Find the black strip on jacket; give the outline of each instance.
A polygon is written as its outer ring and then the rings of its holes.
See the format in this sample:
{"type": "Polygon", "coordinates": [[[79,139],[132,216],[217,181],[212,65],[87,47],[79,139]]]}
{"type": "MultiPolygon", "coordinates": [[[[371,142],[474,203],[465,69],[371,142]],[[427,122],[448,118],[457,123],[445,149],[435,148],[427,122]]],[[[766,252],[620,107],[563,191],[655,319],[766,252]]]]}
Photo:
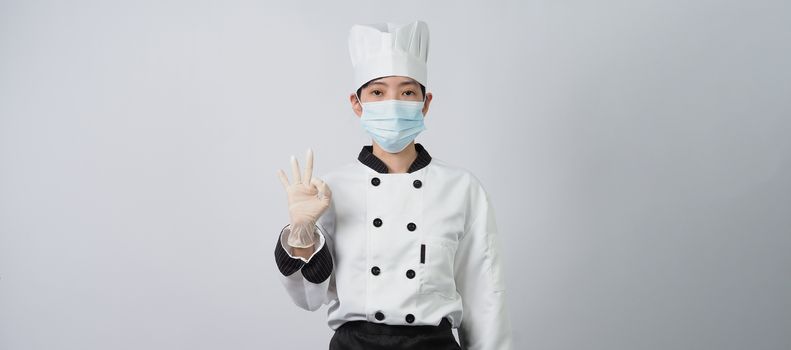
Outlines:
{"type": "MultiPolygon", "coordinates": [[[[373,154],[373,145],[364,145],[362,148],[358,156],[358,161],[379,173],[389,173],[386,164],[380,159],[373,154]]],[[[415,147],[417,154],[417,156],[406,172],[411,173],[420,169],[426,166],[430,163],[432,158],[423,145],[419,143],[415,143],[415,147]]]]}

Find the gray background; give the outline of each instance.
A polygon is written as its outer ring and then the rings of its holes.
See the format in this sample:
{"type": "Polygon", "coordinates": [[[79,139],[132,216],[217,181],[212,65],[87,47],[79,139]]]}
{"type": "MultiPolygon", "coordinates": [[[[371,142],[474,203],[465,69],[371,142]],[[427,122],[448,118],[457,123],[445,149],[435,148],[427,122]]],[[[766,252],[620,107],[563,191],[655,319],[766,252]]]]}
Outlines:
{"type": "Polygon", "coordinates": [[[144,1],[0,1],[0,349],[323,349],[332,334],[326,323],[326,307],[312,314],[293,305],[279,282],[273,256],[275,237],[287,220],[286,196],[276,176],[278,167],[288,171],[290,154],[303,159],[306,147],[315,148],[317,175],[354,160],[361,146],[369,142],[347,102],[352,77],[345,36],[353,23],[426,21],[430,27],[429,90],[436,95],[419,139],[433,156],[474,172],[492,197],[504,246],[506,281],[517,349],[791,349],[791,217],[791,101],[791,5],[782,1],[444,1],[290,1],[144,1]]]}

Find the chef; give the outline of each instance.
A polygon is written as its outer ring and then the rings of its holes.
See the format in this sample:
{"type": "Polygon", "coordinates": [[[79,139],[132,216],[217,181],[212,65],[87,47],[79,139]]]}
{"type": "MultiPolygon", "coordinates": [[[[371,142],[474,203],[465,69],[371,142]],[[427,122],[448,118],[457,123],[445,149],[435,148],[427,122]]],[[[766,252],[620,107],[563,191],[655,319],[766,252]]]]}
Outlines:
{"type": "Polygon", "coordinates": [[[416,21],[406,24],[353,25],[349,37],[349,47],[354,73],[354,92],[349,95],[352,108],[373,143],[363,146],[356,160],[323,174],[322,179],[313,177],[313,151],[308,149],[304,174],[300,169],[295,157],[291,157],[292,180],[281,169],[278,174],[288,196],[290,222],[280,232],[275,247],[275,259],[283,285],[295,304],[306,310],[314,311],[324,304],[328,305],[328,326],[335,331],[330,343],[330,350],[371,349],[430,349],[511,350],[511,326],[506,310],[501,251],[492,203],[480,181],[468,170],[447,163],[429,154],[425,146],[413,140],[425,127],[423,122],[433,95],[426,92],[429,34],[426,22],[416,21]],[[458,328],[460,345],[453,336],[452,328],[458,328]]]}

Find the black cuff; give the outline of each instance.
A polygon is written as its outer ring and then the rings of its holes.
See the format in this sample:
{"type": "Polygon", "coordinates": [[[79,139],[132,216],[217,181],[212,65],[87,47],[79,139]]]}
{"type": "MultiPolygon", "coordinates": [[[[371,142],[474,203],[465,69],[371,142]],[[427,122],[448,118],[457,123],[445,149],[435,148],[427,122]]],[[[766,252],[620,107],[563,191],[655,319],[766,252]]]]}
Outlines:
{"type": "Polygon", "coordinates": [[[308,263],[302,268],[302,273],[305,279],[315,284],[319,284],[325,281],[331,274],[333,270],[333,266],[332,257],[330,251],[327,247],[328,245],[325,240],[325,243],[319,251],[315,253],[308,263]]]}
{"type": "Polygon", "coordinates": [[[276,245],[275,250],[275,257],[276,263],[280,272],[285,276],[289,276],[295,272],[301,269],[306,263],[300,259],[292,258],[285,250],[282,245],[281,240],[281,236],[283,231],[282,230],[278,236],[276,245]]]}

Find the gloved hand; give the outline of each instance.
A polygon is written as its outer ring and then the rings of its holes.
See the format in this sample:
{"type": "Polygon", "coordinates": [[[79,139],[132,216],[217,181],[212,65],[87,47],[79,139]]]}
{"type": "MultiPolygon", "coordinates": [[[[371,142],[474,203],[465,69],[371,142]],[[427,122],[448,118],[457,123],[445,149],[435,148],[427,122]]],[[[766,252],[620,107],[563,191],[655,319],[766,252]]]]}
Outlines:
{"type": "Polygon", "coordinates": [[[290,219],[290,232],[287,242],[291,247],[306,248],[318,243],[320,239],[315,231],[315,224],[318,219],[330,205],[331,192],[327,184],[316,178],[312,178],[313,164],[313,151],[308,148],[306,156],[306,167],[304,176],[300,177],[300,170],[296,159],[292,154],[291,161],[294,183],[290,184],[284,171],[280,168],[278,175],[287,193],[290,219]]]}

